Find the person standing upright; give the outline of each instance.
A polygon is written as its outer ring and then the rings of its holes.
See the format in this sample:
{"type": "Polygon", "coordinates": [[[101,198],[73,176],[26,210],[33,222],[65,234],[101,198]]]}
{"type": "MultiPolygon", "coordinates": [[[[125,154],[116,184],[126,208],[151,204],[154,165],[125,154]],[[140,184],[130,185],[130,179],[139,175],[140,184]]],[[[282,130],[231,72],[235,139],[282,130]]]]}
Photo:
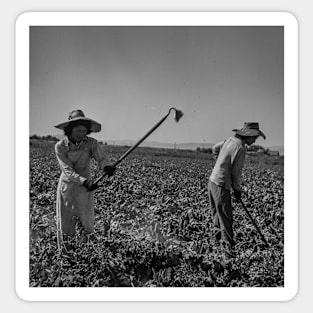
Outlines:
{"type": "MultiPolygon", "coordinates": [[[[85,116],[82,110],[75,110],[69,113],[68,120],[55,126],[56,128],[64,130],[65,137],[55,144],[55,152],[61,171],[61,175],[58,183],[56,205],[57,233],[57,238],[60,251],[63,246],[63,235],[70,237],[75,235],[76,224],[73,217],[78,217],[86,235],[94,233],[94,190],[98,187],[91,177],[91,160],[95,158],[101,170],[112,176],[115,170],[114,166],[108,164],[107,157],[103,152],[97,140],[88,136],[92,132],[99,132],[101,129],[101,124],[85,116]]],[[[67,251],[70,245],[64,245],[67,251]]]]}

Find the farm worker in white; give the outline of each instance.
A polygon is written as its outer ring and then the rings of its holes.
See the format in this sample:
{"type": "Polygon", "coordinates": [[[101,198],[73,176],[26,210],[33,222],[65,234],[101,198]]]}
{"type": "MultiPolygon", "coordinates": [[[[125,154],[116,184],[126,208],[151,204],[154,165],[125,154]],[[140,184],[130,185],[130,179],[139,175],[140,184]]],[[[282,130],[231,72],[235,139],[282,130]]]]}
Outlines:
{"type": "Polygon", "coordinates": [[[208,189],[210,206],[212,211],[214,228],[213,233],[216,240],[224,240],[227,244],[230,251],[235,245],[232,226],[233,224],[233,219],[231,201],[231,189],[233,189],[235,198],[239,201],[241,198],[241,176],[246,152],[245,145],[252,145],[260,135],[265,139],[266,138],[264,134],[259,128],[259,123],[251,122],[245,122],[242,129],[234,129],[235,135],[213,146],[213,153],[216,157],[216,162],[209,178],[208,189]]]}
{"type": "Polygon", "coordinates": [[[89,118],[86,118],[82,110],[75,110],[69,113],[68,120],[55,126],[56,128],[64,130],[65,137],[55,144],[55,153],[61,169],[61,174],[57,190],[56,210],[57,224],[57,237],[59,249],[61,249],[63,242],[63,234],[70,236],[75,235],[75,223],[73,219],[74,215],[78,217],[86,233],[90,234],[94,232],[94,190],[98,187],[91,178],[91,161],[93,157],[97,161],[100,168],[111,177],[116,169],[112,165],[107,165],[107,158],[103,153],[96,139],[86,136],[93,132],[99,132],[101,129],[101,124],[89,118]]]}

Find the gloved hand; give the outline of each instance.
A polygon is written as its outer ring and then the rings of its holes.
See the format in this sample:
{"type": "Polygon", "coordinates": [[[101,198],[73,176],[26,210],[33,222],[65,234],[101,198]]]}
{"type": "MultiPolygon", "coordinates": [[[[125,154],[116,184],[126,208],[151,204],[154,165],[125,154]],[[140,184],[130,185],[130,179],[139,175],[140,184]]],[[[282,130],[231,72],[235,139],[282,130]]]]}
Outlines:
{"type": "Polygon", "coordinates": [[[98,188],[100,186],[96,183],[93,183],[95,182],[91,179],[86,179],[83,184],[83,186],[85,186],[88,191],[92,191],[98,188]]]}
{"type": "Polygon", "coordinates": [[[240,201],[241,197],[241,190],[236,190],[235,188],[234,192],[234,196],[237,201],[240,201]]]}
{"type": "Polygon", "coordinates": [[[114,173],[116,168],[114,167],[116,166],[110,165],[106,165],[105,167],[104,165],[103,171],[107,173],[107,174],[110,178],[114,173]]]}

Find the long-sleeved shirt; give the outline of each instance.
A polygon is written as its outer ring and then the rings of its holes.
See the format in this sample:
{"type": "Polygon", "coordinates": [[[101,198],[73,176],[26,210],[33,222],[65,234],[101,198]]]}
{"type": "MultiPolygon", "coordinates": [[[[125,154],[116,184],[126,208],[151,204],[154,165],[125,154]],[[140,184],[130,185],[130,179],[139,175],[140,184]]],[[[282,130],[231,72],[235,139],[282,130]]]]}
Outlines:
{"type": "Polygon", "coordinates": [[[224,141],[220,142],[213,146],[213,154],[217,156],[217,159],[214,167],[209,179],[214,183],[219,186],[224,186],[228,190],[234,189],[239,190],[241,189],[241,175],[245,157],[245,146],[239,138],[234,137],[230,137],[224,141]]]}
{"type": "Polygon", "coordinates": [[[56,156],[62,171],[61,178],[64,182],[74,182],[82,184],[87,179],[85,178],[90,178],[91,163],[91,159],[94,158],[98,163],[100,168],[103,169],[104,165],[108,162],[107,158],[104,154],[100,149],[99,145],[96,139],[89,137],[87,137],[79,143],[78,147],[70,141],[66,135],[65,137],[56,144],[55,147],[56,156]]]}

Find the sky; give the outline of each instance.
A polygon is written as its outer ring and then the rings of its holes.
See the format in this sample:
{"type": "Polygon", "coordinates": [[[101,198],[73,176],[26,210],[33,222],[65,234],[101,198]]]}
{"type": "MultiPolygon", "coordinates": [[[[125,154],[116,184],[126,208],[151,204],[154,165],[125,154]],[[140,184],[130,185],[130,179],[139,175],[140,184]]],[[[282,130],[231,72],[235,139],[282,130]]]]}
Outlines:
{"type": "Polygon", "coordinates": [[[62,131],[53,126],[67,120],[70,111],[81,108],[86,116],[95,120],[102,124],[102,132],[91,135],[96,139],[105,141],[114,140],[138,140],[174,107],[183,111],[184,115],[177,124],[174,119],[174,111],[165,121],[147,140],[169,143],[216,143],[234,134],[233,129],[241,128],[245,122],[259,122],[260,128],[267,137],[265,141],[261,138],[255,143],[265,146],[284,145],[284,38],[283,27],[275,26],[137,26],[32,26],[30,32],[30,135],[62,135],[62,131]]]}

